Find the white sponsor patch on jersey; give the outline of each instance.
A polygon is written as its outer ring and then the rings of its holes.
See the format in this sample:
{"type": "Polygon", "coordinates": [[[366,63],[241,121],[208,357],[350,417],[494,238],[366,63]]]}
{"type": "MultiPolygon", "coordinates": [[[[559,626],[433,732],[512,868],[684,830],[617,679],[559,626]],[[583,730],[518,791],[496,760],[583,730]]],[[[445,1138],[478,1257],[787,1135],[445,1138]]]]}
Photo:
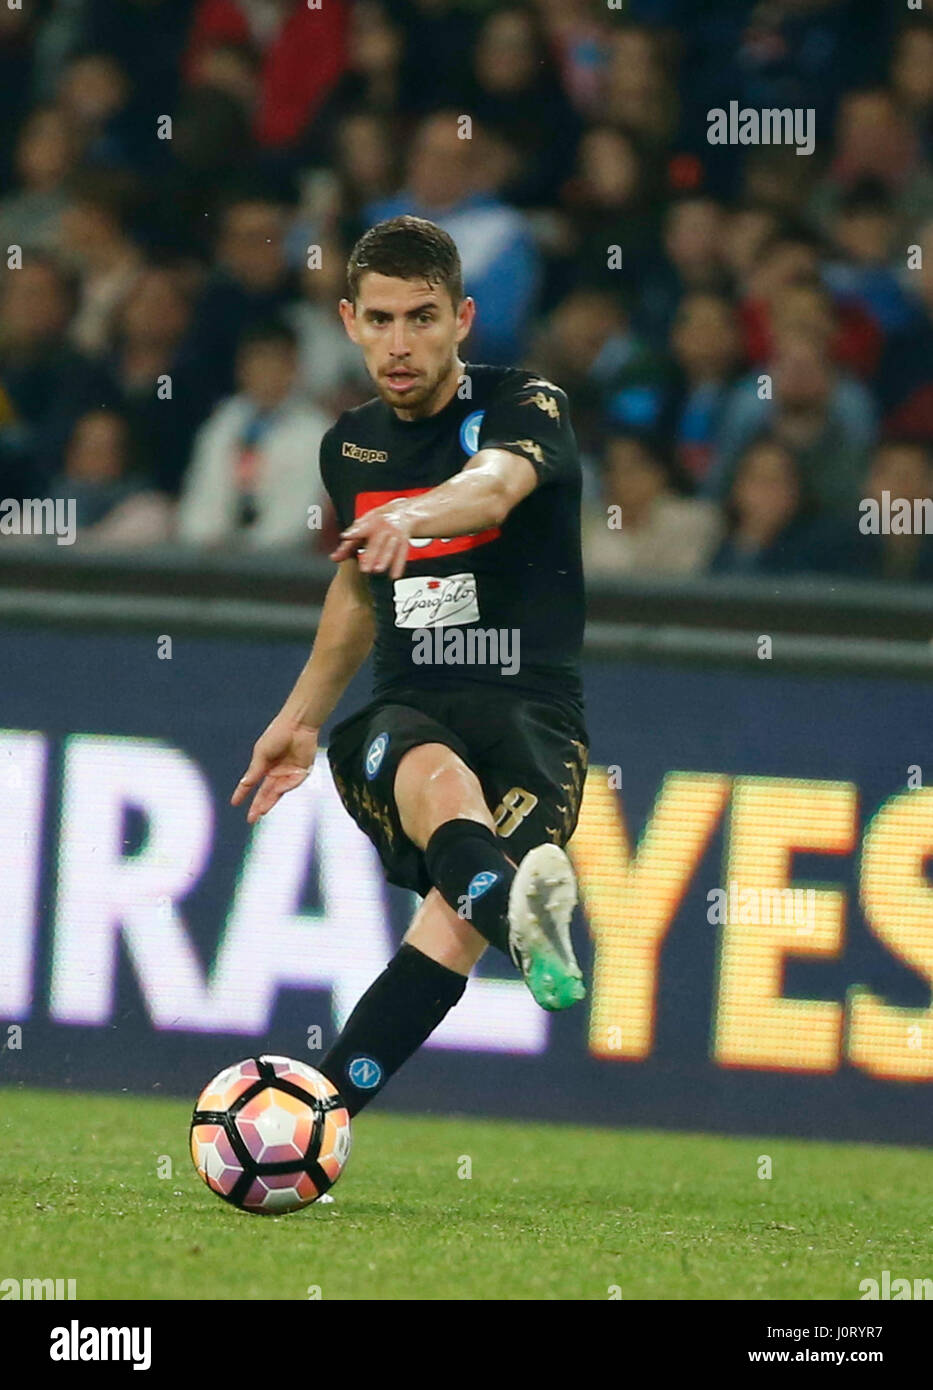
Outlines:
{"type": "Polygon", "coordinates": [[[394,581],[395,625],[401,628],[414,629],[426,627],[474,623],[479,620],[476,579],[472,573],[461,573],[441,577],[433,576],[407,577],[394,581]]]}

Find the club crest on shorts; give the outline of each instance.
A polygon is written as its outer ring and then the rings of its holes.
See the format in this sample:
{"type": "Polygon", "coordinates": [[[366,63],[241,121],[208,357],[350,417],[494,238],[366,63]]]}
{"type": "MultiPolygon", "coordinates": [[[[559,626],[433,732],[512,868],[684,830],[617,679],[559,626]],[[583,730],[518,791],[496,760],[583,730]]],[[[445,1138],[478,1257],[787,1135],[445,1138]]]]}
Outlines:
{"type": "Polygon", "coordinates": [[[479,449],[479,433],[486,411],[479,410],[470,413],[462,422],[460,430],[460,444],[465,453],[471,456],[477,453],[479,449]]]}
{"type": "Polygon", "coordinates": [[[347,1074],[351,1082],[357,1089],[368,1090],[376,1088],[381,1082],[383,1078],[383,1069],[374,1059],[361,1055],[353,1058],[348,1065],[347,1074]]]}
{"type": "Polygon", "coordinates": [[[496,871],[481,871],[472,878],[468,886],[467,892],[470,899],[474,900],[480,897],[499,880],[500,876],[496,871]]]}
{"type": "Polygon", "coordinates": [[[389,743],[389,735],[386,731],[375,736],[368,749],[364,761],[366,780],[372,780],[378,772],[382,762],[389,743]]]}

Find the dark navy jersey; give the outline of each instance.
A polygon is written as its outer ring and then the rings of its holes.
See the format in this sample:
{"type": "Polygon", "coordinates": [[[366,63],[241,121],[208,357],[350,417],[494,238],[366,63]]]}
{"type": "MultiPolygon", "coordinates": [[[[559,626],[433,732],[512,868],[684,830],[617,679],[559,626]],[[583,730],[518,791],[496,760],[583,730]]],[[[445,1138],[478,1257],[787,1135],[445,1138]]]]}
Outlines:
{"type": "Polygon", "coordinates": [[[550,382],[522,369],[469,365],[452,400],[438,414],[411,421],[403,421],[379,397],[343,414],[321,444],[321,472],[342,529],[369,510],[396,499],[424,493],[460,472],[473,454],[486,447],[498,447],[528,459],[540,480],[533,492],[514,507],[503,523],[466,536],[411,539],[404,576],[396,581],[384,574],[366,575],[376,615],[375,693],[378,697],[414,687],[463,689],[473,682],[491,683],[524,695],[547,697],[583,715],[579,660],[584,624],[584,599],[580,531],[581,470],[565,392],[550,382]],[[520,658],[494,659],[493,634],[503,635],[499,658],[510,639],[520,658]]]}

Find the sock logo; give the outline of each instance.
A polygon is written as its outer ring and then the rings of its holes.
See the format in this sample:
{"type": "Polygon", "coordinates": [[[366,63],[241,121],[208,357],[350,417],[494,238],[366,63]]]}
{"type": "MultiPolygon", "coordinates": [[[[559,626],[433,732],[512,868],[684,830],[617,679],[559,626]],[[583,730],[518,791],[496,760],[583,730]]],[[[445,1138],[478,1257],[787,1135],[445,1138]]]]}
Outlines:
{"type": "Polygon", "coordinates": [[[472,878],[468,886],[468,895],[471,900],[475,900],[481,896],[500,879],[500,875],[495,871],[481,871],[472,878]]]}
{"type": "Polygon", "coordinates": [[[377,774],[382,762],[389,743],[389,735],[386,731],[379,734],[374,738],[367,751],[365,759],[365,773],[368,780],[372,780],[377,774]]]}
{"type": "Polygon", "coordinates": [[[374,1089],[381,1083],[383,1076],[383,1069],[373,1058],[358,1056],[352,1059],[348,1065],[347,1072],[350,1081],[357,1089],[366,1090],[374,1089]]]}

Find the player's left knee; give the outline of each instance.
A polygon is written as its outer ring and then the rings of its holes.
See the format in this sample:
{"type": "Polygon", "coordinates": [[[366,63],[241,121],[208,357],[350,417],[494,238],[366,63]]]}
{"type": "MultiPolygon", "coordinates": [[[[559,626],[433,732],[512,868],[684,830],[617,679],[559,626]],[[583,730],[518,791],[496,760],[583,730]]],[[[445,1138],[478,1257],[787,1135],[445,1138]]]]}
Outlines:
{"type": "Polygon", "coordinates": [[[413,842],[423,848],[437,827],[449,820],[461,817],[473,819],[493,829],[492,818],[483,798],[481,786],[476,776],[452,750],[443,745],[421,745],[407,752],[399,763],[395,780],[395,797],[404,831],[413,842]]]}

